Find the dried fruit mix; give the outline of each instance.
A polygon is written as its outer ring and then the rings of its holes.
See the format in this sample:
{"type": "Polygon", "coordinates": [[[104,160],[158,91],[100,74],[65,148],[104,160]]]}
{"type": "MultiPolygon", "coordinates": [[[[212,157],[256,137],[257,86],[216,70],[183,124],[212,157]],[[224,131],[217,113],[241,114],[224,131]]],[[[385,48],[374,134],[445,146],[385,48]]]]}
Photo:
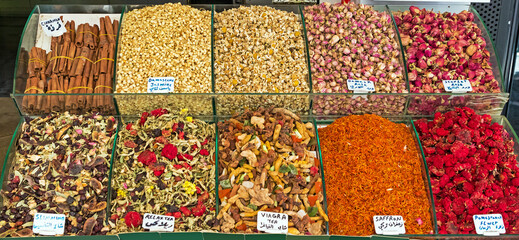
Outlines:
{"type": "Polygon", "coordinates": [[[303,123],[299,116],[285,109],[277,108],[260,108],[256,111],[246,111],[241,114],[234,115],[231,119],[218,123],[219,135],[219,162],[218,160],[220,211],[218,217],[221,223],[220,230],[224,232],[237,232],[248,233],[257,232],[256,223],[258,211],[281,212],[289,216],[288,234],[319,235],[325,233],[325,222],[329,220],[323,208],[322,181],[320,171],[320,163],[312,151],[316,151],[316,137],[312,123],[303,123]]]}
{"type": "Polygon", "coordinates": [[[117,154],[114,164],[112,188],[113,196],[110,223],[113,227],[112,233],[143,231],[141,226],[143,214],[148,213],[171,216],[175,217],[175,231],[193,231],[210,230],[216,222],[215,213],[215,132],[214,125],[186,115],[187,109],[182,110],[180,115],[171,115],[167,109],[157,109],[150,112],[144,112],[138,121],[126,124],[119,134],[117,154]]]}
{"type": "Polygon", "coordinates": [[[400,215],[405,219],[406,234],[433,234],[433,229],[430,203],[426,189],[426,184],[422,170],[423,163],[420,158],[418,146],[408,126],[395,123],[376,115],[353,115],[335,120],[332,124],[318,130],[322,154],[327,197],[330,220],[330,234],[345,235],[369,235],[374,234],[373,215],[400,215]]]}
{"type": "Polygon", "coordinates": [[[517,156],[514,152],[514,143],[510,134],[499,123],[492,123],[492,118],[488,115],[479,115],[469,108],[457,108],[456,110],[445,113],[436,113],[432,121],[425,119],[414,121],[425,153],[431,178],[432,190],[434,195],[439,234],[462,234],[475,233],[473,214],[486,214],[495,213],[502,214],[507,233],[515,234],[519,233],[519,195],[518,190],[519,184],[517,160],[517,156]]]}
{"type": "Polygon", "coordinates": [[[17,142],[16,152],[7,176],[7,183],[2,190],[3,204],[0,225],[0,237],[25,237],[35,235],[31,230],[35,213],[47,213],[62,214],[66,215],[65,235],[104,235],[110,230],[105,224],[108,187],[108,172],[117,123],[114,117],[105,117],[97,114],[81,115],[72,115],[66,112],[61,114],[54,114],[33,119],[27,118],[21,126],[21,134],[17,142]]]}

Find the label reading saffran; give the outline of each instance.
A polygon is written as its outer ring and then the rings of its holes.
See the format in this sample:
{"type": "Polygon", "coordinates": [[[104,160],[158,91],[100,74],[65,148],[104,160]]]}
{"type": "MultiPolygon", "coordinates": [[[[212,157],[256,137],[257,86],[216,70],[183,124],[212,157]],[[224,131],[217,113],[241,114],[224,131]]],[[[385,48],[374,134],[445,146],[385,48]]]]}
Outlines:
{"type": "Polygon", "coordinates": [[[376,234],[391,235],[405,234],[405,227],[403,217],[399,215],[375,215],[373,217],[376,234]]]}
{"type": "Polygon", "coordinates": [[[174,86],[175,78],[173,77],[154,77],[152,78],[148,78],[147,92],[150,93],[169,93],[174,91],[174,86]]]}
{"type": "Polygon", "coordinates": [[[501,214],[483,214],[479,215],[473,215],[473,218],[477,234],[481,234],[489,236],[493,236],[506,233],[506,230],[504,224],[503,218],[501,214]]]}
{"type": "Polygon", "coordinates": [[[171,216],[159,215],[146,213],[144,216],[142,226],[144,229],[148,229],[151,231],[156,231],[173,232],[174,228],[175,218],[171,216]]]}
{"type": "Polygon", "coordinates": [[[269,233],[281,233],[285,234],[288,233],[288,214],[269,212],[259,211],[257,217],[257,227],[258,231],[263,231],[269,233]]]}
{"type": "Polygon", "coordinates": [[[67,31],[62,21],[59,17],[55,18],[54,18],[46,20],[40,21],[40,24],[42,28],[46,35],[54,37],[60,36],[67,31]]]}
{"type": "Polygon", "coordinates": [[[446,92],[461,93],[471,92],[472,90],[472,88],[469,80],[443,80],[442,83],[443,81],[444,88],[446,92]]]}
{"type": "Polygon", "coordinates": [[[65,218],[66,218],[64,214],[58,214],[40,213],[36,213],[34,217],[33,226],[33,231],[35,234],[48,235],[60,235],[64,234],[65,222],[65,218]]]}
{"type": "Polygon", "coordinates": [[[371,81],[362,80],[358,80],[348,79],[347,82],[347,88],[355,93],[364,93],[371,92],[375,91],[374,83],[371,81]]]}

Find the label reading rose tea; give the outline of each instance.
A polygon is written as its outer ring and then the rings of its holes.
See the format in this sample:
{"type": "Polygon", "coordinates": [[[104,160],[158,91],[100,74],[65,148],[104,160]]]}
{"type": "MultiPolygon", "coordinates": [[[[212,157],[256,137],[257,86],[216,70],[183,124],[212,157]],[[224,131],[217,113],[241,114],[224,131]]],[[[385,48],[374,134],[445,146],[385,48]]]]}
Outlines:
{"type": "Polygon", "coordinates": [[[373,218],[376,234],[389,235],[394,235],[405,234],[405,227],[403,217],[399,215],[374,215],[373,218]]]}
{"type": "Polygon", "coordinates": [[[446,92],[459,93],[465,93],[473,91],[469,80],[442,80],[444,87],[444,88],[446,92]]]}
{"type": "Polygon", "coordinates": [[[175,78],[173,77],[150,77],[152,78],[148,78],[147,91],[149,93],[169,93],[174,91],[174,86],[175,78]]]}
{"type": "Polygon", "coordinates": [[[46,20],[40,21],[40,24],[45,34],[52,37],[56,37],[60,36],[67,31],[62,21],[59,17],[55,18],[54,18],[46,20]]]}
{"type": "Polygon", "coordinates": [[[473,218],[477,234],[482,234],[486,236],[496,236],[500,234],[505,234],[506,232],[502,215],[500,214],[483,214],[479,215],[473,215],[473,218]]]}
{"type": "Polygon", "coordinates": [[[36,213],[34,217],[33,226],[33,231],[35,234],[48,235],[60,235],[64,234],[65,222],[65,216],[66,215],[62,214],[37,213],[36,213]]]}
{"type": "Polygon", "coordinates": [[[257,227],[258,231],[263,231],[269,233],[281,233],[285,234],[288,233],[288,214],[269,212],[259,211],[257,216],[257,227]]]}
{"type": "Polygon", "coordinates": [[[174,228],[175,218],[171,216],[160,215],[145,213],[143,218],[142,227],[151,231],[155,231],[172,232],[174,231],[174,228]]]}

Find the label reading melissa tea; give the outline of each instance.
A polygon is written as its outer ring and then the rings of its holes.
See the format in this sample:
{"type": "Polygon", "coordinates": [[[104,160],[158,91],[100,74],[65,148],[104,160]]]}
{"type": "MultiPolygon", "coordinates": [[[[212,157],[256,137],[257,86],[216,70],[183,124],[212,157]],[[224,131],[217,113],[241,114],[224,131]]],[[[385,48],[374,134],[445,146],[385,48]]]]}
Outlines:
{"type": "Polygon", "coordinates": [[[465,93],[473,91],[469,80],[442,80],[444,87],[444,88],[446,92],[459,93],[465,93]]]}
{"type": "Polygon", "coordinates": [[[175,78],[173,77],[151,77],[153,78],[148,78],[147,91],[149,93],[169,93],[174,91],[174,86],[175,78]]]}
{"type": "Polygon", "coordinates": [[[405,223],[402,216],[398,215],[374,215],[373,218],[376,234],[389,235],[394,235],[405,234],[405,223]]]}
{"type": "Polygon", "coordinates": [[[257,227],[258,231],[263,231],[269,233],[280,233],[284,234],[288,233],[288,214],[270,212],[260,211],[259,210],[257,217],[257,227]]]}
{"type": "Polygon", "coordinates": [[[500,234],[505,234],[506,232],[502,215],[500,214],[483,214],[479,215],[473,215],[473,220],[475,225],[476,231],[477,234],[481,234],[487,236],[496,236],[500,234]]]}
{"type": "Polygon", "coordinates": [[[37,213],[36,213],[34,217],[33,226],[33,231],[35,234],[48,235],[60,235],[64,234],[65,221],[66,215],[62,214],[37,213]]]}
{"type": "Polygon", "coordinates": [[[151,231],[166,232],[173,232],[174,228],[175,218],[171,216],[160,215],[145,213],[143,219],[142,227],[151,231]]]}
{"type": "Polygon", "coordinates": [[[61,19],[59,17],[40,21],[40,24],[45,34],[52,37],[56,37],[60,36],[64,33],[68,31],[67,30],[61,19]]]}

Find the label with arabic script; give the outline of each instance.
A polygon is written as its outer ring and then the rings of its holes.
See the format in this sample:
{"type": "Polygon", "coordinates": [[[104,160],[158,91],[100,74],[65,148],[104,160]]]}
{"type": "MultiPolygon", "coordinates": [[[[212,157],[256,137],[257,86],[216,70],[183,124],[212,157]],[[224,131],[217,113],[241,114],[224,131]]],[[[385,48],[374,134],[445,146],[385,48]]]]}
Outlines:
{"type": "Polygon", "coordinates": [[[461,93],[471,92],[472,90],[472,88],[469,80],[442,80],[444,87],[446,92],[461,93]]]}
{"type": "Polygon", "coordinates": [[[375,87],[373,81],[361,80],[357,80],[349,79],[348,78],[347,83],[348,90],[352,91],[355,93],[362,93],[371,92],[375,91],[375,87]]]}
{"type": "Polygon", "coordinates": [[[60,235],[64,234],[65,222],[65,218],[66,218],[64,214],[37,213],[36,213],[34,217],[33,226],[33,231],[35,234],[48,235],[60,235]]]}
{"type": "Polygon", "coordinates": [[[391,235],[405,234],[405,226],[403,217],[399,215],[375,215],[373,217],[376,234],[391,235]]]}
{"type": "Polygon", "coordinates": [[[57,18],[48,19],[46,20],[40,21],[40,24],[45,34],[52,37],[56,37],[60,36],[66,32],[67,32],[67,30],[61,19],[62,18],[57,17],[57,18]]]}
{"type": "Polygon", "coordinates": [[[288,216],[287,214],[271,212],[259,211],[257,217],[257,228],[259,231],[263,231],[269,233],[281,233],[285,234],[288,233],[288,216]]]}
{"type": "Polygon", "coordinates": [[[150,93],[167,93],[174,92],[174,88],[175,78],[173,77],[150,77],[149,79],[148,77],[147,92],[150,93]]]}
{"type": "Polygon", "coordinates": [[[142,226],[145,229],[152,231],[173,232],[174,228],[175,218],[171,216],[160,215],[145,213],[144,216],[142,226]]]}
{"type": "Polygon", "coordinates": [[[502,215],[500,214],[482,214],[478,215],[473,215],[474,224],[475,224],[476,233],[478,234],[482,234],[488,236],[495,236],[501,234],[505,234],[506,232],[502,215]]]}

